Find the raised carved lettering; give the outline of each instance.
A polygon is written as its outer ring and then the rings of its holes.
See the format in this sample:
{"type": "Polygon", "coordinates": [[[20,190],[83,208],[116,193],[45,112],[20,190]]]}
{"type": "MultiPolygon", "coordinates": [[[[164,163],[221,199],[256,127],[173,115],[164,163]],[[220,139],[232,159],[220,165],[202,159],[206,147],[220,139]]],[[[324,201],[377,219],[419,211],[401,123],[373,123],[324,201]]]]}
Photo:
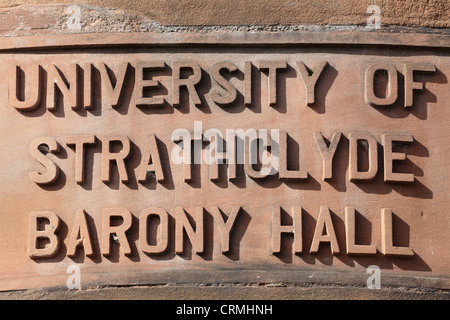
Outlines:
{"type": "Polygon", "coordinates": [[[377,154],[378,156],[377,142],[375,138],[368,133],[360,132],[352,132],[348,134],[349,144],[349,181],[368,180],[372,180],[376,176],[378,169],[378,161],[377,154]],[[368,171],[362,171],[359,169],[358,142],[363,146],[363,152],[368,153],[368,171]]]}
{"type": "Polygon", "coordinates": [[[217,206],[213,206],[210,210],[216,224],[220,233],[221,239],[221,249],[222,253],[228,253],[230,250],[230,234],[235,224],[236,219],[241,209],[240,207],[235,207],[231,208],[230,212],[225,220],[222,214],[222,210],[217,206]]]}
{"type": "Polygon", "coordinates": [[[66,67],[69,71],[64,74],[56,65],[49,65],[47,73],[47,110],[56,110],[57,105],[57,101],[56,88],[58,88],[64,99],[64,104],[69,106],[73,109],[78,108],[78,104],[79,88],[78,84],[79,82],[79,66],[76,64],[71,64],[66,67]]]}
{"type": "Polygon", "coordinates": [[[195,226],[191,224],[184,209],[178,206],[175,210],[176,227],[175,238],[175,249],[177,254],[182,254],[184,251],[183,247],[184,243],[184,233],[186,233],[187,237],[192,245],[193,251],[197,254],[202,254],[204,250],[204,209],[201,207],[195,207],[195,216],[194,220],[195,226]]]}
{"type": "Polygon", "coordinates": [[[423,90],[423,83],[414,81],[414,72],[435,72],[436,68],[434,64],[428,63],[404,63],[403,68],[405,92],[405,108],[412,107],[413,105],[413,90],[423,90]]]}
{"type": "Polygon", "coordinates": [[[299,161],[299,165],[298,163],[299,169],[297,170],[289,170],[288,167],[288,134],[282,130],[279,134],[279,178],[282,180],[289,180],[306,179],[308,178],[308,174],[303,163],[300,163],[300,154],[298,155],[299,161]]]}
{"type": "Polygon", "coordinates": [[[71,146],[75,146],[75,153],[76,157],[75,162],[75,181],[80,184],[84,183],[85,177],[85,164],[84,166],[85,158],[85,146],[90,146],[95,144],[95,139],[96,139],[94,135],[76,135],[72,136],[66,136],[65,139],[66,145],[71,146]]]}
{"type": "Polygon", "coordinates": [[[273,254],[281,253],[281,235],[284,233],[292,233],[294,238],[293,253],[300,253],[303,251],[302,228],[302,208],[299,206],[292,206],[291,211],[292,225],[282,225],[281,214],[282,216],[282,209],[280,206],[279,210],[274,210],[272,213],[272,235],[271,250],[273,254]]]}
{"type": "Polygon", "coordinates": [[[328,146],[325,142],[322,134],[315,132],[313,136],[321,156],[323,165],[322,168],[322,177],[323,181],[327,180],[332,179],[333,175],[333,171],[332,167],[333,163],[333,159],[338,145],[341,137],[341,132],[336,132],[334,133],[328,146]]]}
{"type": "Polygon", "coordinates": [[[252,91],[253,85],[252,87],[253,81],[252,72],[253,66],[251,61],[245,61],[244,72],[244,105],[248,107],[252,105],[253,98],[252,97],[252,91]]]}
{"type": "Polygon", "coordinates": [[[201,101],[195,86],[201,81],[202,75],[202,70],[198,63],[190,61],[184,62],[174,62],[172,65],[172,104],[175,108],[180,106],[180,88],[185,87],[188,92],[190,97],[196,106],[201,106],[201,101]],[[188,78],[182,78],[181,69],[188,69],[192,70],[193,74],[188,78]]]}
{"type": "Polygon", "coordinates": [[[325,206],[321,206],[320,209],[313,238],[310,249],[310,253],[316,253],[319,251],[319,247],[322,242],[326,242],[330,243],[331,251],[334,255],[340,252],[339,246],[337,240],[336,235],[329,208],[325,206]]]}
{"type": "Polygon", "coordinates": [[[219,105],[227,105],[232,103],[236,100],[237,96],[237,90],[221,73],[222,70],[225,70],[229,73],[235,73],[238,69],[236,65],[230,62],[218,62],[212,65],[210,73],[215,82],[210,93],[210,96],[213,101],[219,105]],[[224,91],[226,93],[220,93],[224,91]]]}
{"type": "Polygon", "coordinates": [[[268,94],[269,101],[269,105],[273,107],[277,105],[277,75],[279,70],[283,70],[287,68],[287,65],[286,61],[259,61],[259,70],[268,70],[268,86],[269,96],[268,94]]]}
{"type": "Polygon", "coordinates": [[[153,133],[146,136],[146,143],[143,152],[140,166],[139,167],[138,181],[142,183],[147,181],[149,174],[153,173],[159,183],[160,182],[165,180],[164,173],[162,166],[161,160],[158,149],[156,137],[153,133]]]}
{"type": "Polygon", "coordinates": [[[22,67],[18,65],[13,65],[9,67],[9,104],[13,107],[19,110],[27,111],[35,109],[39,105],[41,98],[41,73],[42,67],[38,64],[31,66],[27,66],[27,69],[32,69],[31,75],[25,76],[25,74],[22,70],[22,67]],[[21,86],[21,78],[23,78],[23,86],[21,86]],[[23,73],[21,77],[22,71],[23,73]]]}
{"type": "Polygon", "coordinates": [[[50,159],[45,154],[57,152],[59,151],[59,145],[56,140],[50,137],[41,137],[35,139],[30,143],[29,152],[31,156],[44,166],[46,170],[44,174],[37,171],[30,172],[29,174],[30,180],[38,184],[47,185],[45,184],[50,184],[57,180],[59,173],[59,167],[50,159]]]}
{"type": "Polygon", "coordinates": [[[127,183],[129,179],[127,171],[125,164],[125,159],[129,156],[130,150],[130,143],[129,139],[125,136],[121,135],[104,135],[102,138],[102,161],[101,178],[103,182],[107,183],[111,182],[111,164],[114,163],[117,165],[118,170],[120,179],[123,183],[127,183]],[[113,143],[117,144],[118,142],[122,148],[119,152],[112,152],[111,147],[113,143]]]}
{"type": "Polygon", "coordinates": [[[104,208],[102,211],[102,218],[101,241],[100,245],[102,254],[105,256],[111,255],[111,243],[113,242],[120,246],[120,253],[124,255],[129,255],[132,253],[127,237],[126,232],[130,229],[132,222],[132,216],[130,212],[126,209],[122,208],[104,208]],[[112,225],[112,218],[118,218],[122,220],[120,225],[112,225]]]}
{"type": "Polygon", "coordinates": [[[365,102],[373,106],[389,106],[393,104],[397,99],[398,95],[398,75],[397,70],[394,65],[387,63],[383,63],[374,63],[369,65],[365,71],[364,92],[365,102]],[[388,81],[386,93],[385,97],[378,97],[375,93],[375,82],[374,84],[375,75],[377,71],[385,71],[388,81]]]}
{"type": "Polygon", "coordinates": [[[84,252],[86,256],[92,256],[94,253],[90,234],[86,218],[86,212],[82,209],[78,209],[75,216],[75,219],[72,225],[72,230],[67,247],[67,257],[75,257],[78,248],[83,247],[84,252]]]}
{"type": "Polygon", "coordinates": [[[98,64],[98,69],[100,73],[101,77],[101,81],[103,90],[103,93],[106,97],[111,107],[116,108],[119,104],[123,96],[125,80],[129,66],[129,62],[123,62],[120,66],[117,74],[114,74],[106,64],[102,62],[98,64]]]}
{"type": "Polygon", "coordinates": [[[414,251],[407,247],[394,246],[393,239],[393,232],[392,209],[388,208],[383,208],[381,211],[381,236],[382,240],[381,247],[381,251],[383,255],[392,256],[414,256],[414,251]]]}
{"type": "Polygon", "coordinates": [[[352,255],[372,255],[376,254],[376,247],[373,245],[366,245],[356,244],[356,237],[355,208],[351,207],[345,207],[345,220],[346,242],[346,248],[347,254],[352,255]]]}
{"type": "Polygon", "coordinates": [[[94,94],[93,83],[94,85],[93,76],[93,64],[91,63],[87,63],[85,64],[84,64],[82,69],[83,73],[83,105],[84,109],[88,110],[93,108],[93,98],[94,94]]]}
{"type": "Polygon", "coordinates": [[[59,227],[60,221],[59,217],[51,211],[38,211],[36,212],[31,212],[29,218],[29,234],[28,253],[30,258],[51,258],[57,254],[60,244],[59,237],[55,233],[59,227]],[[48,243],[43,247],[38,247],[38,242],[44,239],[46,239],[48,243]],[[49,222],[44,224],[44,221],[49,222]]]}
{"type": "Polygon", "coordinates": [[[169,234],[168,236],[169,228],[169,222],[168,215],[166,211],[160,208],[155,207],[151,207],[143,210],[140,214],[139,219],[139,247],[144,253],[151,254],[157,254],[162,253],[167,250],[168,244],[169,234]],[[150,218],[158,218],[159,222],[158,227],[156,231],[157,235],[155,238],[155,243],[149,244],[149,241],[148,241],[150,233],[149,224],[150,218]]]}
{"type": "Polygon", "coordinates": [[[144,79],[144,71],[157,70],[165,70],[165,61],[137,61],[135,68],[136,72],[135,79],[134,95],[135,101],[136,106],[143,107],[159,107],[164,105],[165,101],[164,97],[160,96],[156,97],[144,97],[144,89],[156,89],[160,86],[160,82],[156,80],[152,79],[144,79]]]}
{"type": "Polygon", "coordinates": [[[393,152],[393,142],[407,142],[411,143],[414,139],[411,134],[401,133],[388,133],[381,136],[384,149],[384,181],[389,182],[414,182],[414,174],[410,173],[403,173],[393,172],[393,161],[406,160],[406,154],[399,152],[393,152]]]}
{"type": "Polygon", "coordinates": [[[302,82],[305,89],[306,102],[309,107],[315,103],[315,89],[319,78],[323,71],[329,63],[326,61],[320,61],[313,70],[311,75],[306,66],[302,61],[298,61],[297,65],[302,82]]]}

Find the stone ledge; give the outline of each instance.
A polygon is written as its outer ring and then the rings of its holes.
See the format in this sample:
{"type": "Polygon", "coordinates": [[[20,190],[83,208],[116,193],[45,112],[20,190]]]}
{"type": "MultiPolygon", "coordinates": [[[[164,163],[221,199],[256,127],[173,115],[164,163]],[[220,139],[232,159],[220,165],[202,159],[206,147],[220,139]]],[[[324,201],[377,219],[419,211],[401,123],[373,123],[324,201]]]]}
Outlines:
{"type": "Polygon", "coordinates": [[[449,290],[438,290],[383,287],[377,290],[371,290],[365,287],[330,285],[326,286],[321,285],[296,286],[289,284],[272,283],[263,285],[231,285],[227,284],[205,285],[175,285],[171,284],[154,286],[99,287],[80,290],[56,289],[12,291],[0,293],[0,300],[111,300],[192,300],[286,300],[407,300],[450,300],[450,294],[449,290]]]}
{"type": "Polygon", "coordinates": [[[97,33],[85,33],[44,35],[8,36],[0,37],[0,51],[15,50],[43,49],[48,50],[56,49],[85,48],[94,48],[98,47],[105,48],[159,46],[167,47],[174,46],[223,46],[244,45],[248,47],[253,46],[278,45],[283,46],[316,45],[339,46],[353,46],[357,45],[368,46],[411,47],[444,49],[450,47],[450,34],[418,33],[383,33],[358,31],[354,31],[302,32],[291,31],[279,32],[234,32],[220,31],[208,33],[189,32],[171,33],[159,32],[137,33],[107,33],[99,37],[97,33]]]}

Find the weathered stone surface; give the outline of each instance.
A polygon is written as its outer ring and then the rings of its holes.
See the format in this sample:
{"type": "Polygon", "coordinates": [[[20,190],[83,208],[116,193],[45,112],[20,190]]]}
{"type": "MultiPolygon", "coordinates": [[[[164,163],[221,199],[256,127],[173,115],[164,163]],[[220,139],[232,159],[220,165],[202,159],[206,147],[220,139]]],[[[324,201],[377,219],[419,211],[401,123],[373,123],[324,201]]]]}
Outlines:
{"type": "MultiPolygon", "coordinates": [[[[202,6],[193,6],[180,9],[170,7],[170,12],[174,14],[180,11],[181,17],[198,17],[198,23],[191,23],[181,18],[177,18],[169,22],[165,21],[158,16],[145,15],[145,11],[126,10],[127,6],[118,6],[126,9],[113,9],[109,7],[99,7],[86,4],[63,4],[35,5],[25,5],[9,8],[0,9],[0,16],[2,23],[0,27],[0,36],[11,37],[29,35],[96,33],[145,33],[152,32],[168,34],[187,33],[236,32],[249,32],[253,33],[268,32],[318,32],[363,31],[374,32],[373,28],[367,26],[367,22],[373,12],[368,14],[365,6],[357,15],[357,22],[353,21],[353,15],[349,17],[343,15],[341,20],[324,24],[319,21],[311,21],[307,19],[298,19],[291,23],[279,21],[275,22],[271,20],[271,16],[263,14],[260,21],[241,19],[237,22],[223,20],[221,15],[211,14],[215,22],[206,22],[201,20],[209,17],[207,13],[199,14],[195,12],[188,13],[184,10],[202,10],[202,6]]],[[[381,12],[381,28],[375,33],[380,34],[388,32],[407,33],[417,32],[421,33],[448,34],[449,30],[444,18],[437,14],[436,24],[441,24],[441,28],[431,28],[436,27],[431,18],[415,23],[409,18],[410,23],[401,23],[385,19],[385,14],[381,12]]],[[[286,10],[284,17],[293,10],[286,10]]],[[[214,11],[221,7],[214,6],[214,11]]],[[[433,10],[427,8],[427,12],[433,10]]],[[[277,10],[273,12],[285,12],[277,10]]]]}

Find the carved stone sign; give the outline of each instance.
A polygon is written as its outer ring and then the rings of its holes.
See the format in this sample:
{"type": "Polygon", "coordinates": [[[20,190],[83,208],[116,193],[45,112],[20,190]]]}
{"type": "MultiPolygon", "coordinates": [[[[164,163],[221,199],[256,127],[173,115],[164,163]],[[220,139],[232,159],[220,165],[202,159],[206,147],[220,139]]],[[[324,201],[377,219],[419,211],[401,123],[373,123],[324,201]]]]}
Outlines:
{"type": "Polygon", "coordinates": [[[66,285],[69,267],[76,264],[81,270],[83,285],[177,282],[256,282],[280,279],[294,281],[351,281],[355,271],[362,273],[370,266],[378,266],[389,280],[416,276],[435,287],[448,287],[450,258],[448,204],[450,200],[447,183],[450,177],[449,155],[450,93],[448,79],[450,74],[449,37],[428,35],[389,35],[377,35],[325,34],[290,34],[279,36],[267,34],[219,35],[108,35],[104,40],[89,35],[33,37],[1,41],[0,121],[2,126],[0,283],[2,290],[66,285]]]}

